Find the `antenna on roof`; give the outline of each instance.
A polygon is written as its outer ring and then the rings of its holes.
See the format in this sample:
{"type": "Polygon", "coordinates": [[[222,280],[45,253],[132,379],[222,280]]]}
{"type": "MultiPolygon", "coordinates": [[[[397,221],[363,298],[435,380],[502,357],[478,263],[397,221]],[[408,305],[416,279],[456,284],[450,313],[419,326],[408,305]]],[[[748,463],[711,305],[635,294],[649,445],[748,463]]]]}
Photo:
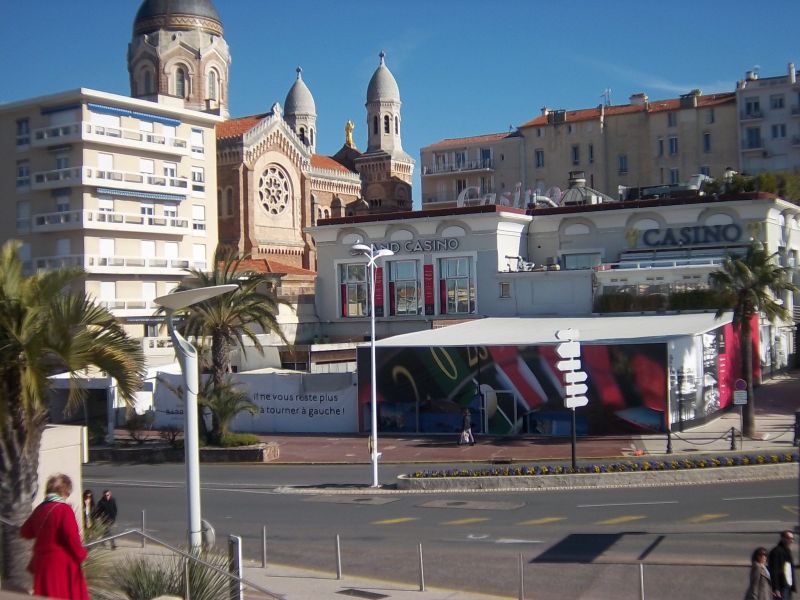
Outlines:
{"type": "Polygon", "coordinates": [[[610,106],[611,104],[611,88],[605,88],[601,94],[601,98],[603,98],[604,104],[606,106],[610,106]]]}

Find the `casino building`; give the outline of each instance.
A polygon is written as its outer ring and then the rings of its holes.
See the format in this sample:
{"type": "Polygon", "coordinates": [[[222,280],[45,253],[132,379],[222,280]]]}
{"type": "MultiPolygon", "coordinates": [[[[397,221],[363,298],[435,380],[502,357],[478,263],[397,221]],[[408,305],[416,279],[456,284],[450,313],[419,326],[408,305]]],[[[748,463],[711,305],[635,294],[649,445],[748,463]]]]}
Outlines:
{"type": "MultiPolygon", "coordinates": [[[[733,381],[742,371],[729,316],[715,319],[715,310],[694,310],[690,299],[708,288],[708,274],[719,268],[727,254],[743,253],[752,240],[758,240],[785,265],[796,265],[800,241],[800,207],[769,194],[755,193],[713,197],[701,195],[618,202],[584,189],[587,204],[541,205],[527,209],[489,205],[323,220],[309,230],[318,246],[317,312],[331,340],[369,340],[369,275],[363,257],[350,254],[355,242],[392,250],[376,270],[375,306],[378,346],[379,394],[389,400],[378,413],[384,430],[419,432],[455,429],[462,406],[482,412],[484,430],[497,433],[557,431],[562,414],[543,419],[540,408],[551,408],[563,390],[553,371],[555,331],[581,322],[588,332],[583,341],[602,355],[594,357],[598,388],[589,391],[598,399],[612,397],[601,373],[622,369],[614,385],[626,423],[590,417],[585,431],[602,434],[634,427],[660,431],[677,423],[701,419],[729,405],[733,381]],[[490,415],[502,414],[503,425],[492,426],[490,415]],[[496,372],[492,383],[485,382],[489,364],[496,372]],[[457,377],[445,386],[439,378],[457,377]]],[[[795,351],[795,321],[770,323],[762,320],[754,346],[760,367],[770,371],[793,363],[795,351]]],[[[370,372],[367,352],[359,357],[360,380],[370,372]]],[[[780,299],[796,318],[794,293],[780,299]]],[[[368,412],[367,397],[362,394],[362,420],[368,412]]]]}

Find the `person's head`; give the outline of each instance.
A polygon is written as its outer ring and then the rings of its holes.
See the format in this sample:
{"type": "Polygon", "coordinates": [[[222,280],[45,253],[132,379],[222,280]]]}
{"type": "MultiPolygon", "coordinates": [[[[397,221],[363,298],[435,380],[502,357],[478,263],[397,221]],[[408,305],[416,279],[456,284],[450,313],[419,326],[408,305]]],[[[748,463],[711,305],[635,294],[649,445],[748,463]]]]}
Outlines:
{"type": "Polygon", "coordinates": [[[751,561],[754,563],[766,563],[768,555],[767,549],[763,547],[759,547],[754,550],[751,561]]]}
{"type": "Polygon", "coordinates": [[[112,495],[110,490],[107,489],[103,491],[103,498],[108,499],[110,499],[112,495]]]}
{"type": "Polygon", "coordinates": [[[46,486],[46,494],[56,494],[63,498],[67,498],[72,492],[72,482],[70,477],[64,474],[59,473],[51,476],[47,481],[46,486]]]}
{"type": "Polygon", "coordinates": [[[92,501],[93,499],[93,491],[88,489],[84,491],[83,495],[83,499],[85,502],[88,501],[92,501]]]}
{"type": "Polygon", "coordinates": [[[794,541],[794,533],[790,530],[786,530],[781,533],[780,543],[787,547],[791,546],[794,541]]]}

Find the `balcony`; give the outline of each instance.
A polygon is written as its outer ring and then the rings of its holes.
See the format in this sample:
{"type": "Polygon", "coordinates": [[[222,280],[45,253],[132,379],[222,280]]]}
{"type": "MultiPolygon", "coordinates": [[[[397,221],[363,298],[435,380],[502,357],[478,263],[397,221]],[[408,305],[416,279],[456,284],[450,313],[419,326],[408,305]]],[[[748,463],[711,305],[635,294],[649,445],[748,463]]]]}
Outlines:
{"type": "Polygon", "coordinates": [[[80,139],[81,123],[73,123],[65,125],[46,127],[34,129],[32,143],[33,147],[43,147],[72,142],[80,139]]]}
{"type": "Polygon", "coordinates": [[[106,308],[113,314],[118,317],[145,317],[154,315],[159,308],[152,300],[138,299],[115,299],[111,300],[105,299],[98,299],[96,303],[106,308]]]}
{"type": "Polygon", "coordinates": [[[185,274],[185,270],[190,268],[204,270],[208,267],[205,260],[199,261],[183,258],[168,258],[117,256],[79,255],[68,255],[66,256],[53,256],[37,257],[31,260],[31,266],[37,270],[52,270],[75,267],[84,269],[88,273],[104,273],[120,275],[127,275],[142,274],[180,276],[185,274]]]}
{"type": "Polygon", "coordinates": [[[437,175],[453,173],[461,173],[471,171],[494,171],[493,159],[469,161],[458,164],[448,164],[427,166],[423,167],[423,175],[437,175]]]}
{"type": "Polygon", "coordinates": [[[52,189],[82,184],[82,167],[69,167],[67,168],[57,169],[46,171],[34,172],[31,189],[36,190],[52,189]]]}
{"type": "Polygon", "coordinates": [[[189,186],[189,178],[173,176],[160,176],[151,174],[112,170],[101,170],[84,167],[83,184],[94,185],[102,187],[158,193],[186,194],[189,186]]]}
{"type": "Polygon", "coordinates": [[[87,122],[81,123],[82,131],[81,138],[84,140],[141,150],[145,150],[183,156],[187,156],[193,153],[198,154],[197,150],[189,147],[188,140],[181,138],[167,137],[144,131],[95,125],[87,122]]]}
{"type": "Polygon", "coordinates": [[[744,141],[742,144],[742,152],[759,152],[764,150],[763,140],[759,139],[760,140],[756,140],[744,141]]]}
{"type": "Polygon", "coordinates": [[[720,257],[706,257],[699,256],[695,257],[675,258],[653,258],[638,260],[631,259],[615,263],[604,263],[593,268],[597,272],[613,270],[617,271],[624,270],[673,269],[683,267],[704,267],[708,268],[713,267],[717,267],[723,263],[726,258],[720,257]]]}
{"type": "Polygon", "coordinates": [[[80,229],[94,229],[108,231],[124,231],[150,235],[155,234],[164,234],[182,236],[191,233],[188,219],[182,219],[174,217],[159,217],[134,213],[126,213],[111,211],[83,210],[34,214],[32,221],[32,231],[41,233],[46,232],[80,229]]]}
{"type": "Polygon", "coordinates": [[[754,110],[749,110],[742,112],[740,117],[742,121],[752,121],[756,120],[763,119],[763,112],[759,109],[752,109],[754,110]]]}

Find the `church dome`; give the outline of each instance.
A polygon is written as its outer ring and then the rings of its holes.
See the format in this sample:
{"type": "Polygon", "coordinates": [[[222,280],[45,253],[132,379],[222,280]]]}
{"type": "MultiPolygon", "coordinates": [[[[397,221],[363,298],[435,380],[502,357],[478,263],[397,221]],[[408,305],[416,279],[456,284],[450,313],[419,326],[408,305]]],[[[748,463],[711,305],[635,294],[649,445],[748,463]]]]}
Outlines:
{"type": "Polygon", "coordinates": [[[393,75],[385,65],[385,54],[382,50],[380,54],[380,64],[372,76],[369,83],[367,91],[367,103],[379,101],[393,101],[400,102],[400,95],[397,83],[393,75]]]}
{"type": "Polygon", "coordinates": [[[212,0],[144,0],[137,12],[134,23],[134,35],[154,32],[160,29],[171,29],[186,30],[200,28],[217,35],[222,35],[222,22],[212,0]]]}
{"type": "Polygon", "coordinates": [[[302,69],[297,66],[297,78],[287,94],[284,104],[284,114],[289,115],[297,114],[316,115],[316,109],[313,97],[309,89],[302,78],[302,69]]]}

